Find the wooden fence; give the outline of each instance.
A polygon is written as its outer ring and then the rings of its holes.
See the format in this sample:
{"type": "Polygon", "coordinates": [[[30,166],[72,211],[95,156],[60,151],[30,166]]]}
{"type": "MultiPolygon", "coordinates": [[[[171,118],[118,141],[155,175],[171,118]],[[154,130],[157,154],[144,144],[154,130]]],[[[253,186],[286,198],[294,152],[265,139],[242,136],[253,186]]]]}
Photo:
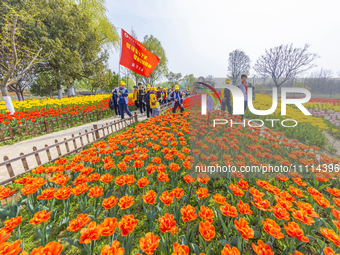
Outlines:
{"type": "MultiPolygon", "coordinates": [[[[62,157],[79,151],[91,144],[99,140],[103,139],[120,130],[134,123],[138,122],[137,111],[134,111],[133,116],[122,120],[118,120],[113,122],[107,123],[101,127],[94,125],[90,131],[85,130],[85,134],[74,135],[70,138],[62,141],[55,140],[55,144],[51,145],[45,145],[45,148],[37,149],[34,145],[33,152],[25,154],[20,152],[20,156],[9,160],[8,156],[4,156],[4,162],[0,162],[0,169],[5,166],[9,177],[0,181],[0,185],[3,185],[13,181],[18,177],[29,172],[39,166],[42,165],[53,162],[62,157]]],[[[162,110],[171,106],[171,103],[160,106],[162,110]]]]}
{"type": "Polygon", "coordinates": [[[57,129],[68,127],[72,127],[76,123],[87,123],[105,118],[112,116],[113,110],[105,110],[103,111],[97,111],[90,113],[86,113],[75,115],[70,115],[62,118],[56,117],[52,119],[45,119],[40,122],[35,122],[31,124],[20,125],[13,127],[12,128],[9,124],[7,129],[0,129],[0,142],[2,142],[15,139],[17,137],[21,137],[29,135],[35,136],[41,133],[49,133],[53,132],[57,129]]]}

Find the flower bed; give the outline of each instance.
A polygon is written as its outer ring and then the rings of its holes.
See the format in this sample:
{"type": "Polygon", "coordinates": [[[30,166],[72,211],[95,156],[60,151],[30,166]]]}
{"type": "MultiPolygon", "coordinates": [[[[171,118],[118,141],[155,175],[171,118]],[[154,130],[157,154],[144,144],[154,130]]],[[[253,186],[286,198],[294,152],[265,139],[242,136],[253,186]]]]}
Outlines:
{"type": "MultiPolygon", "coordinates": [[[[44,247],[53,254],[88,254],[197,254],[274,254],[322,254],[340,247],[339,225],[340,213],[336,208],[340,206],[339,173],[313,173],[313,178],[303,179],[296,173],[293,180],[281,175],[269,180],[255,178],[243,179],[240,173],[229,179],[211,179],[204,174],[194,178],[188,174],[190,163],[205,155],[205,146],[222,146],[226,155],[223,159],[234,165],[275,162],[282,164],[293,163],[308,164],[340,164],[338,160],[318,153],[318,147],[304,145],[295,140],[289,143],[282,133],[265,130],[266,137],[256,128],[231,127],[217,128],[208,138],[203,125],[200,133],[192,133],[190,120],[196,119],[187,111],[181,114],[167,114],[136,125],[117,135],[111,137],[105,142],[99,142],[69,159],[61,159],[48,167],[39,167],[30,174],[15,181],[21,197],[16,203],[8,201],[8,206],[1,209],[0,217],[3,227],[0,232],[0,247],[4,246],[20,251],[20,242],[25,244],[23,249],[36,255],[44,247]],[[191,152],[190,142],[194,138],[202,143],[200,153],[191,152]],[[6,234],[11,235],[5,243],[6,234]]],[[[0,198],[5,199],[16,191],[11,187],[0,187],[0,198]]],[[[189,107],[187,99],[184,107],[189,107]]]]}
{"type": "MultiPolygon", "coordinates": [[[[35,123],[47,121],[55,121],[56,119],[60,119],[71,116],[75,118],[73,126],[83,122],[82,115],[96,112],[97,111],[105,111],[109,110],[109,101],[112,95],[96,95],[92,96],[88,96],[58,99],[48,99],[24,101],[13,101],[16,112],[12,115],[11,115],[5,111],[6,107],[2,101],[0,105],[0,129],[7,129],[9,125],[13,128],[25,125],[30,125],[28,128],[30,133],[36,133],[35,130],[40,134],[46,130],[41,130],[42,126],[38,125],[34,128],[32,124],[35,123]]],[[[134,103],[129,98],[129,110],[135,110],[134,103]]],[[[18,129],[13,129],[14,136],[20,135],[18,129]]],[[[8,138],[9,134],[8,130],[3,132],[3,136],[8,138]]],[[[111,116],[115,115],[115,111],[111,111],[111,116]]],[[[66,128],[70,127],[68,124],[66,128]]],[[[24,126],[23,130],[25,130],[24,126]]]]}

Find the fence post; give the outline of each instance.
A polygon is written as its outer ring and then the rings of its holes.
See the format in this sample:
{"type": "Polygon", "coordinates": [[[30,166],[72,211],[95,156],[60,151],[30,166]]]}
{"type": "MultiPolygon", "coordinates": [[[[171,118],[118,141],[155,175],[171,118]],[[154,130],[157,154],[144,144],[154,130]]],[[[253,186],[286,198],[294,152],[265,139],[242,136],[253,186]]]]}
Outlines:
{"type": "MultiPolygon", "coordinates": [[[[52,160],[51,154],[49,149],[46,149],[46,153],[49,161],[53,161],[52,160]]],[[[49,146],[47,145],[46,143],[45,148],[49,146]]]]}
{"type": "MultiPolygon", "coordinates": [[[[11,165],[9,162],[7,165],[6,163],[6,166],[8,173],[10,177],[14,177],[15,176],[11,165]]],[[[4,161],[6,161],[10,159],[6,156],[4,156],[3,160],[4,158],[4,161]]]]}
{"type": "Polygon", "coordinates": [[[26,171],[30,170],[29,169],[28,163],[27,162],[26,157],[23,157],[24,156],[24,152],[23,154],[21,151],[20,156],[24,158],[21,159],[23,166],[25,170],[26,171]]]}
{"type": "Polygon", "coordinates": [[[64,138],[66,150],[68,154],[70,152],[68,144],[69,143],[65,141],[68,139],[64,138]]]}
{"type": "Polygon", "coordinates": [[[84,147],[83,140],[81,134],[82,133],[79,133],[81,146],[83,148],[84,147]]]}
{"type": "Polygon", "coordinates": [[[96,111],[97,115],[97,120],[100,120],[100,116],[99,111],[96,111]]]}
{"type": "Polygon", "coordinates": [[[95,139],[98,140],[99,139],[99,135],[98,128],[97,124],[94,124],[93,127],[95,131],[95,139]]]}
{"type": "Polygon", "coordinates": [[[47,119],[44,120],[45,128],[47,134],[50,133],[49,130],[49,125],[47,119]]]}
{"type": "MultiPolygon", "coordinates": [[[[58,154],[59,158],[62,154],[61,153],[60,146],[58,145],[56,145],[56,147],[58,154]]],[[[58,140],[56,138],[55,143],[58,144],[58,140]]]]}
{"type": "MultiPolygon", "coordinates": [[[[71,140],[73,141],[74,149],[77,149],[77,147],[75,139],[71,140]]],[[[73,133],[72,136],[73,139],[75,137],[73,133]]]]}
{"type": "MultiPolygon", "coordinates": [[[[33,154],[35,155],[36,161],[39,167],[41,164],[41,162],[40,157],[38,153],[33,154]]],[[[37,151],[37,149],[34,145],[33,150],[33,151],[37,151]]]]}

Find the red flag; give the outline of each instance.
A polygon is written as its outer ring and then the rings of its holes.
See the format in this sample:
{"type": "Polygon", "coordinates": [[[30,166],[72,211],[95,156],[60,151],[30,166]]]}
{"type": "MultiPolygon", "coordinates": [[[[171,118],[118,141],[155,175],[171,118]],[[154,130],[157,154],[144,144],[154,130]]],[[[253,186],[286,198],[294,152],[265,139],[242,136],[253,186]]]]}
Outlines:
{"type": "Polygon", "coordinates": [[[132,37],[132,36],[122,29],[122,41],[121,48],[120,65],[121,65],[143,76],[150,77],[150,75],[155,68],[159,62],[160,58],[152,53],[146,49],[144,45],[132,37]]]}

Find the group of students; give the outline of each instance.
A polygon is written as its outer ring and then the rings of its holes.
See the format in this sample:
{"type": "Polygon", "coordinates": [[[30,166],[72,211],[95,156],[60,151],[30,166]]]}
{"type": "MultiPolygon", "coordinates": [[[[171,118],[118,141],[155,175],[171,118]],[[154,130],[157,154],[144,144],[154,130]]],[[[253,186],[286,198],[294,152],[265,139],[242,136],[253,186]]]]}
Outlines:
{"type": "MultiPolygon", "coordinates": [[[[137,108],[139,108],[142,117],[145,112],[148,120],[151,114],[152,117],[160,115],[160,106],[169,102],[172,102],[173,114],[179,107],[182,113],[184,111],[183,104],[183,96],[188,95],[189,91],[181,92],[179,90],[179,86],[176,84],[174,89],[170,88],[171,89],[166,90],[160,87],[152,87],[148,84],[145,90],[142,83],[138,83],[138,86],[134,86],[133,96],[133,100],[137,108]]],[[[120,81],[119,87],[115,88],[112,92],[113,94],[112,99],[116,115],[120,115],[123,120],[124,118],[124,112],[131,117],[132,115],[128,108],[128,96],[129,92],[125,87],[124,81],[120,81]]]]}

